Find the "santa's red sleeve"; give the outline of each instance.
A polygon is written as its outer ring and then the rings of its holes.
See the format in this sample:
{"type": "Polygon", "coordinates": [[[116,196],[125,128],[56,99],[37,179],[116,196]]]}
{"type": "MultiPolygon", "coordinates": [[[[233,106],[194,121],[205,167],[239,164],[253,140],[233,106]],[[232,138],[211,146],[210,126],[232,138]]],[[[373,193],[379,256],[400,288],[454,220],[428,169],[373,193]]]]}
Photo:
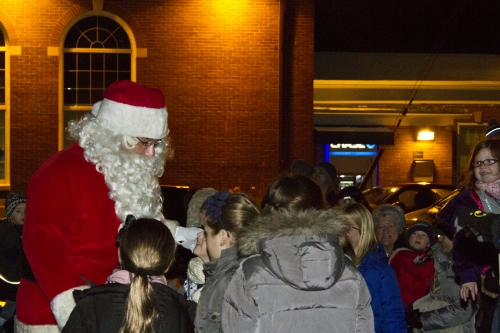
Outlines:
{"type": "Polygon", "coordinates": [[[35,174],[30,181],[27,193],[28,197],[23,240],[23,246],[40,290],[45,300],[20,290],[22,297],[18,299],[19,319],[29,325],[46,325],[48,320],[42,313],[46,313],[50,302],[50,307],[59,327],[63,326],[75,304],[72,295],[72,289],[86,286],[86,280],[98,284],[102,284],[118,263],[115,239],[120,222],[116,216],[113,201],[109,198],[103,175],[97,172],[94,165],[83,158],[83,150],[75,145],[57,154],[47,161],[35,174]],[[36,302],[38,307],[30,313],[23,313],[23,303],[36,302]]]}

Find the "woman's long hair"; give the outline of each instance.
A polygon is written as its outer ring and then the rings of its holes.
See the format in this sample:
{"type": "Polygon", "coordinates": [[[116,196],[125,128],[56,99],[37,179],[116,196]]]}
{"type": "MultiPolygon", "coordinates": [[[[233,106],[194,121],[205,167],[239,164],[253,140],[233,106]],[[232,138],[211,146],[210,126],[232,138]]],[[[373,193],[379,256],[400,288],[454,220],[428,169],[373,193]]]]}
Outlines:
{"type": "Polygon", "coordinates": [[[374,224],[373,220],[372,215],[368,209],[363,205],[359,203],[354,203],[347,206],[343,209],[346,219],[353,221],[357,225],[360,230],[360,238],[359,242],[358,247],[355,251],[355,258],[354,262],[356,267],[360,265],[364,257],[371,249],[377,242],[374,229],[374,224]]]}
{"type": "Polygon", "coordinates": [[[122,267],[135,275],[131,280],[130,291],[126,303],[126,309],[124,320],[120,329],[120,333],[138,332],[139,333],[154,333],[153,325],[154,321],[158,316],[158,300],[152,287],[149,281],[149,276],[160,276],[164,274],[170,266],[173,261],[175,252],[175,243],[173,237],[168,228],[159,220],[142,218],[134,221],[125,226],[119,241],[119,251],[122,267]]]}
{"type": "Polygon", "coordinates": [[[475,186],[477,179],[474,172],[475,167],[471,164],[475,159],[475,158],[479,151],[485,148],[489,148],[493,157],[500,161],[500,140],[486,140],[478,143],[472,151],[468,161],[467,169],[465,169],[464,174],[464,180],[461,184],[460,188],[462,189],[471,190],[475,189],[475,186]]]}

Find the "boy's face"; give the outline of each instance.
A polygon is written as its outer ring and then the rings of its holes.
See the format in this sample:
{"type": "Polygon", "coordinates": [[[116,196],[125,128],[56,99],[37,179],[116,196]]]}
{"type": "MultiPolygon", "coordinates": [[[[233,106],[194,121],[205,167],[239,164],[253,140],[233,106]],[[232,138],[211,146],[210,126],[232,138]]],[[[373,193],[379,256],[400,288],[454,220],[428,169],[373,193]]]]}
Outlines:
{"type": "Polygon", "coordinates": [[[430,242],[429,238],[425,232],[421,231],[414,231],[416,232],[412,233],[410,237],[408,242],[411,247],[416,250],[422,251],[427,249],[429,247],[430,243],[430,242]]]}

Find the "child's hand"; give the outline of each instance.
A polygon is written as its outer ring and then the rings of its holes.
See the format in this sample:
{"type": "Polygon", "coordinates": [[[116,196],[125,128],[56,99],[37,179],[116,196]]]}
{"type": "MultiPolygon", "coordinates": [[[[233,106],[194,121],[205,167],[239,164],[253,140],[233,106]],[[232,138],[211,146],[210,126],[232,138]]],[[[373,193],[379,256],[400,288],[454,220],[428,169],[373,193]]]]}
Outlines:
{"type": "Polygon", "coordinates": [[[465,283],[461,286],[460,293],[461,298],[465,301],[467,301],[469,294],[470,293],[472,300],[475,301],[478,291],[477,283],[475,282],[467,282],[469,283],[465,283]]]}

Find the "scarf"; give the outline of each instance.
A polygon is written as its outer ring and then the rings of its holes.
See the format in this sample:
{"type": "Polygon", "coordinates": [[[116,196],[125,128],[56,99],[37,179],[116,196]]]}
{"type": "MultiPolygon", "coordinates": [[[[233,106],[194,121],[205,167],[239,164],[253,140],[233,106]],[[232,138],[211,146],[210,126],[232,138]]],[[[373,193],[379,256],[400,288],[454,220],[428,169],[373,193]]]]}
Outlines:
{"type": "MultiPolygon", "coordinates": [[[[106,283],[110,283],[129,284],[131,283],[131,280],[134,276],[134,274],[126,270],[120,269],[115,269],[112,274],[108,277],[106,283]]],[[[160,283],[166,285],[167,285],[167,282],[165,276],[161,275],[163,276],[148,276],[148,279],[150,283],[160,283]]]]}
{"type": "Polygon", "coordinates": [[[477,189],[481,190],[488,193],[494,198],[498,200],[500,200],[500,179],[490,183],[485,183],[478,181],[477,180],[475,185],[477,189]]]}

